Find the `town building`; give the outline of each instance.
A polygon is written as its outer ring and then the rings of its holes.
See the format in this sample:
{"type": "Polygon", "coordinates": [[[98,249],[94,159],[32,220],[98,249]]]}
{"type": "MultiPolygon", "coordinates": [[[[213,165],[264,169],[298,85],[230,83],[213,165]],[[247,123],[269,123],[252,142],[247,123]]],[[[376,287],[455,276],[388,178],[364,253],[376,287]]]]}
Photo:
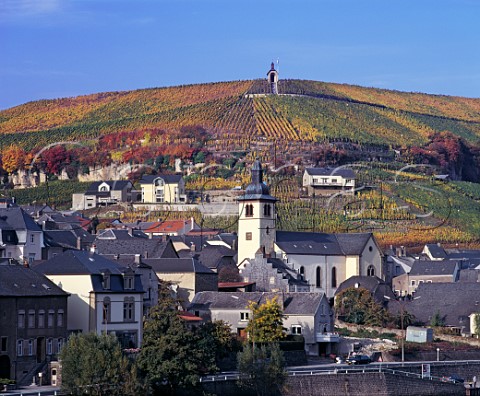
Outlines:
{"type": "Polygon", "coordinates": [[[69,295],[48,278],[38,273],[27,266],[12,264],[7,260],[3,259],[0,263],[0,378],[15,380],[20,385],[30,384],[39,372],[45,371],[48,362],[57,359],[57,355],[67,338],[67,328],[68,312],[67,299],[69,295]]]}
{"type": "Polygon", "coordinates": [[[100,181],[94,182],[90,185],[85,193],[75,193],[72,197],[72,210],[84,210],[94,208],[100,206],[105,206],[123,202],[127,203],[135,201],[135,197],[132,197],[132,193],[134,189],[133,184],[127,180],[112,180],[108,181],[100,181]]]}
{"type": "Polygon", "coordinates": [[[141,189],[141,203],[185,203],[187,199],[185,188],[185,183],[182,175],[174,174],[162,174],[158,175],[144,175],[139,182],[141,189]]]}
{"type": "Polygon", "coordinates": [[[305,169],[303,177],[303,186],[309,195],[320,195],[340,193],[345,194],[354,194],[355,190],[355,182],[356,176],[353,170],[341,167],[335,168],[309,168],[305,169]]]}

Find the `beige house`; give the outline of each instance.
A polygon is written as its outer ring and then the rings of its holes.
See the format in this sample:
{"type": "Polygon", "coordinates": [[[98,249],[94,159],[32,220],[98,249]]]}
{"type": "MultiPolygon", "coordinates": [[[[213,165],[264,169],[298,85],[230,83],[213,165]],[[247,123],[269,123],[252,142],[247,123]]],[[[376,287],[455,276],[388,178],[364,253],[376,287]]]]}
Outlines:
{"type": "Polygon", "coordinates": [[[305,349],[308,354],[317,356],[323,354],[334,353],[340,338],[338,334],[334,332],[334,316],[327,299],[323,293],[275,293],[253,292],[203,292],[197,294],[187,310],[209,321],[222,320],[231,325],[231,331],[241,337],[248,337],[245,330],[253,312],[247,308],[252,301],[260,305],[276,297],[283,308],[284,318],[283,325],[287,334],[300,335],[305,338],[305,349]]]}
{"type": "Polygon", "coordinates": [[[455,282],[458,280],[460,269],[460,262],[453,260],[432,261],[428,260],[416,260],[413,264],[410,272],[393,278],[392,283],[392,288],[398,296],[412,295],[422,283],[450,283],[455,282]]]}
{"type": "Polygon", "coordinates": [[[133,184],[127,180],[113,180],[109,181],[100,181],[94,182],[90,185],[85,193],[76,193],[72,195],[72,210],[82,210],[119,203],[120,202],[131,202],[135,200],[132,196],[133,188],[133,184]]]}
{"type": "Polygon", "coordinates": [[[355,181],[356,175],[351,169],[341,168],[306,168],[303,177],[303,187],[306,188],[309,195],[316,194],[332,194],[341,192],[343,194],[347,193],[349,194],[353,194],[355,190],[355,181]]]}
{"type": "Polygon", "coordinates": [[[162,174],[164,175],[144,175],[139,182],[141,189],[141,202],[146,203],[182,203],[186,202],[185,183],[183,177],[179,175],[162,174]]]}

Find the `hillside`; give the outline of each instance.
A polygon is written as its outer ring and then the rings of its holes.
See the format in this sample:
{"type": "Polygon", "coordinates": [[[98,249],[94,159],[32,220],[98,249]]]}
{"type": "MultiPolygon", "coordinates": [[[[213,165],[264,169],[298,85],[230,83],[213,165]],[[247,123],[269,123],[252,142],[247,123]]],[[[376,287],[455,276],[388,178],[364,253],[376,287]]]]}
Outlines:
{"type": "Polygon", "coordinates": [[[425,144],[434,132],[449,131],[471,143],[480,141],[480,99],[409,93],[348,85],[298,80],[279,80],[279,95],[260,95],[269,91],[267,81],[255,80],[192,85],[164,88],[143,89],[134,91],[102,93],[72,98],[35,101],[0,112],[0,143],[2,148],[14,142],[28,150],[58,141],[81,141],[112,133],[151,130],[162,130],[166,134],[189,125],[201,126],[220,141],[221,148],[227,150],[237,145],[247,147],[252,140],[267,139],[294,141],[350,141],[363,144],[375,144],[399,147],[425,144]]]}

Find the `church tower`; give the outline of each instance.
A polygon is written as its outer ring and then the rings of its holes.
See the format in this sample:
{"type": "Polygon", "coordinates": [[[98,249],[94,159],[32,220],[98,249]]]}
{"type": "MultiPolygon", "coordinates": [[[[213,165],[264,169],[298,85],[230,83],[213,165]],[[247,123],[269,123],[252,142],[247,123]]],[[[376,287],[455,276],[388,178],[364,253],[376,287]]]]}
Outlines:
{"type": "Polygon", "coordinates": [[[271,91],[271,93],[277,95],[278,93],[278,73],[275,69],[274,63],[272,62],[271,64],[271,68],[267,74],[267,78],[270,85],[271,91]]]}
{"type": "Polygon", "coordinates": [[[238,265],[246,258],[254,258],[257,251],[260,249],[264,251],[268,254],[273,253],[276,233],[276,215],[275,204],[277,199],[270,195],[269,188],[263,181],[263,171],[260,163],[257,159],[253,165],[251,171],[251,182],[247,187],[243,196],[238,199],[239,208],[238,227],[238,265]]]}

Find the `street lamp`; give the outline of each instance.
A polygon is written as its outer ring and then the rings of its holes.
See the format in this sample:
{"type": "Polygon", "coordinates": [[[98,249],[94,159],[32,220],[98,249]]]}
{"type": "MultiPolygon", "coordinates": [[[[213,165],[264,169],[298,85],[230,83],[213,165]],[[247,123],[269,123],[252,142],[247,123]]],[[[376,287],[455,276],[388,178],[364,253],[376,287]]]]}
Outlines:
{"type": "Polygon", "coordinates": [[[437,363],[440,359],[439,358],[440,348],[437,347],[436,349],[437,355],[437,363]]]}

